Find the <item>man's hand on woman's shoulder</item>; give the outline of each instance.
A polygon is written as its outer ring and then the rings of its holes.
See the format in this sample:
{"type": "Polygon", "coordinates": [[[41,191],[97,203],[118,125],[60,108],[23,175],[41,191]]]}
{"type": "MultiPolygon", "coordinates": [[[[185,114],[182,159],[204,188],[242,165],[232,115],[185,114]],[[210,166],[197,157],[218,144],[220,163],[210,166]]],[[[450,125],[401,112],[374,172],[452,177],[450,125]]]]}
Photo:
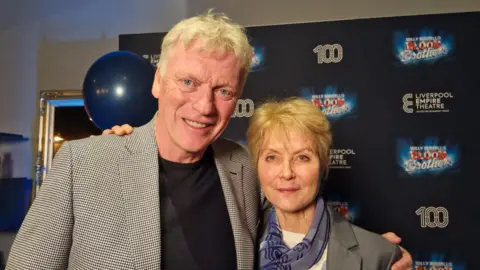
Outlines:
{"type": "Polygon", "coordinates": [[[118,136],[128,135],[132,133],[134,129],[130,125],[126,124],[119,126],[117,125],[112,127],[111,129],[105,129],[102,133],[102,135],[109,135],[114,134],[118,136]]]}

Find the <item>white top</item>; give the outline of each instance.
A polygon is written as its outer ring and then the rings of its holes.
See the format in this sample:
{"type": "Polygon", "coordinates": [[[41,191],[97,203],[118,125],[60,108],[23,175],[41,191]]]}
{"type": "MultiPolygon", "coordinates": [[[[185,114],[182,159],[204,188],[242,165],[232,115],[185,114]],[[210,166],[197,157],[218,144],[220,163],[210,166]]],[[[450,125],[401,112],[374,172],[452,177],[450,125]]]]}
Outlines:
{"type": "MultiPolygon", "coordinates": [[[[286,230],[282,230],[283,240],[287,247],[291,249],[303,240],[305,236],[304,234],[297,233],[285,231],[286,230]]],[[[327,258],[328,242],[327,245],[323,254],[319,262],[318,262],[308,270],[326,270],[326,262],[327,258]],[[323,268],[320,266],[324,265],[324,267],[323,268]]]]}

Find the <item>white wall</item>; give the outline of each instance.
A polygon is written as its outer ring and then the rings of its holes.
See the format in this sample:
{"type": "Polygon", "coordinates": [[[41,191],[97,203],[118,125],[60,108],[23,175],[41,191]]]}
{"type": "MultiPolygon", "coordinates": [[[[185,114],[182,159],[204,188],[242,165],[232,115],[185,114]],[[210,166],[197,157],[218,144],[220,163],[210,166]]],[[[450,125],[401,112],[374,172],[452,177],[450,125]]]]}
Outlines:
{"type": "Polygon", "coordinates": [[[68,13],[52,15],[42,22],[42,33],[44,37],[40,42],[39,51],[38,88],[42,90],[47,89],[79,89],[88,68],[98,57],[108,52],[118,49],[118,34],[157,32],[166,31],[175,23],[187,15],[186,1],[182,0],[143,0],[139,1],[123,0],[101,0],[68,13]]]}

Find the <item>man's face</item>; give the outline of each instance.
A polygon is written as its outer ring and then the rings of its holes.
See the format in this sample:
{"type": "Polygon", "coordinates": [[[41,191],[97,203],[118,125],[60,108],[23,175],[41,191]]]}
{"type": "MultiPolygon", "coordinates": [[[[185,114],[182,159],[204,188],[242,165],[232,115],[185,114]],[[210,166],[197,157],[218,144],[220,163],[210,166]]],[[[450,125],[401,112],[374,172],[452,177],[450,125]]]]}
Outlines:
{"type": "Polygon", "coordinates": [[[198,49],[201,43],[198,41],[188,48],[181,44],[172,49],[163,77],[160,74],[161,70],[157,70],[155,81],[152,91],[153,95],[158,99],[159,108],[156,125],[157,143],[167,146],[168,155],[179,156],[191,156],[202,155],[206,148],[218,138],[226,127],[235,108],[237,100],[241,92],[242,83],[241,79],[242,71],[234,54],[230,53],[221,54],[198,49]]]}

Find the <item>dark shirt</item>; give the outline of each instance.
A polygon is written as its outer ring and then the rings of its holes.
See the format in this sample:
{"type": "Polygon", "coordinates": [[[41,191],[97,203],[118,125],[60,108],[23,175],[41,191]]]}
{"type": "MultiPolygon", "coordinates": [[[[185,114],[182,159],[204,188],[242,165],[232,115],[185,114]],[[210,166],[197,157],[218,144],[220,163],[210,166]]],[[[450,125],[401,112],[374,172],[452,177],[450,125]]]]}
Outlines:
{"type": "Polygon", "coordinates": [[[160,158],[160,198],[162,242],[161,248],[162,258],[162,270],[190,270],[237,269],[235,248],[232,228],[218,172],[214,162],[213,151],[209,148],[202,159],[194,163],[176,163],[160,158]]]}

